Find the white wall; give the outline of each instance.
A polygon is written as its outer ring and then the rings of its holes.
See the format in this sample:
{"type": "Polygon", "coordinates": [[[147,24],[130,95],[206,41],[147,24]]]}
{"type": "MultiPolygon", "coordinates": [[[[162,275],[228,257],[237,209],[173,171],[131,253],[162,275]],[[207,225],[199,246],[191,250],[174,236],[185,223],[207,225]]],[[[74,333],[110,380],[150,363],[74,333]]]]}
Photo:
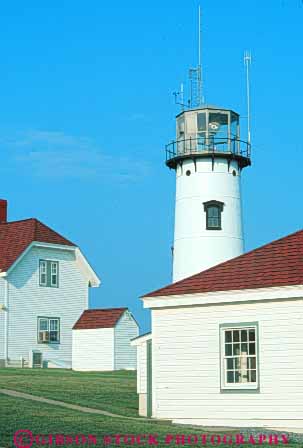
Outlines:
{"type": "Polygon", "coordinates": [[[143,343],[137,346],[137,393],[140,394],[146,394],[147,392],[147,352],[146,341],[143,342],[143,343]]]}
{"type": "Polygon", "coordinates": [[[138,336],[139,332],[138,325],[132,316],[128,311],[125,311],[117,323],[115,327],[114,333],[115,341],[114,353],[115,359],[115,370],[124,369],[136,369],[136,348],[132,346],[130,342],[134,338],[138,336]]]}
{"type": "MultiPolygon", "coordinates": [[[[1,360],[4,360],[5,352],[5,347],[4,349],[5,341],[5,315],[7,312],[7,310],[0,310],[0,363],[1,365],[1,360]]],[[[5,305],[5,280],[2,278],[0,278],[0,303],[1,305],[5,305]]]]}
{"type": "Polygon", "coordinates": [[[9,323],[8,346],[8,357],[12,360],[19,360],[21,356],[28,360],[29,351],[33,349],[42,351],[45,360],[63,362],[67,365],[71,365],[72,349],[72,328],[82,313],[88,306],[88,290],[87,281],[76,265],[74,252],[65,250],[34,247],[27,253],[8,276],[9,286],[9,323]],[[40,316],[60,318],[60,344],[42,344],[37,342],[37,318],[40,316]],[[39,286],[39,258],[59,261],[59,288],[43,287],[39,286]]]}
{"type": "Polygon", "coordinates": [[[137,348],[137,392],[139,396],[139,416],[147,416],[148,411],[147,408],[147,347],[147,342],[152,340],[152,334],[146,334],[135,340],[130,344],[136,348],[137,348]]]}
{"type": "Polygon", "coordinates": [[[237,161],[231,161],[229,169],[227,159],[216,159],[212,168],[212,158],[205,158],[196,160],[196,171],[193,160],[184,160],[182,168],[178,166],[176,173],[176,194],[175,217],[174,248],[173,281],[179,280],[199,272],[217,264],[242,254],[244,249],[242,225],[240,174],[237,161]],[[206,230],[206,215],[203,203],[211,200],[216,200],[225,203],[222,214],[222,230],[206,230]],[[192,172],[190,176],[185,175],[188,170],[192,172]],[[235,170],[236,176],[231,173],[235,170]]]}
{"type": "Polygon", "coordinates": [[[299,427],[303,425],[303,299],[239,304],[216,305],[152,310],[154,411],[154,417],[172,419],[176,422],[201,424],[206,425],[299,427]],[[255,322],[259,322],[260,354],[260,392],[221,393],[220,385],[219,324],[228,323],[255,322]]]}
{"type": "Polygon", "coordinates": [[[73,370],[92,371],[110,371],[114,370],[114,328],[105,328],[103,329],[93,329],[73,330],[73,347],[72,366],[73,370]]]}
{"type": "Polygon", "coordinates": [[[1,310],[0,311],[0,361],[4,359],[4,351],[5,337],[4,330],[5,332],[4,319],[5,311],[1,310]]]}

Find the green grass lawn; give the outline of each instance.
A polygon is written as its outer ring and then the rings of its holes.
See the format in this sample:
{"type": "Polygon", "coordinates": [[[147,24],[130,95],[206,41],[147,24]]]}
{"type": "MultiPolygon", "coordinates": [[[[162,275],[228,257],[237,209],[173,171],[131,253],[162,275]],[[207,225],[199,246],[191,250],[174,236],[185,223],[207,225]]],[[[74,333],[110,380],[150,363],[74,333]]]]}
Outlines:
{"type": "MultiPolygon", "coordinates": [[[[193,434],[199,435],[208,433],[200,428],[189,428],[164,422],[141,422],[110,418],[106,417],[86,414],[40,403],[38,404],[26,400],[7,397],[0,394],[0,447],[14,447],[13,440],[13,436],[16,431],[22,429],[26,429],[31,430],[34,435],[41,434],[63,434],[73,436],[80,434],[86,435],[91,434],[95,436],[97,440],[97,445],[82,445],[85,446],[94,446],[101,447],[106,446],[110,448],[115,447],[140,446],[127,444],[116,445],[115,443],[108,444],[104,444],[104,437],[110,436],[114,439],[114,435],[149,434],[157,437],[158,443],[157,447],[173,447],[190,446],[189,444],[181,445],[176,444],[176,436],[182,434],[188,435],[193,434]],[[167,435],[171,435],[175,437],[169,445],[164,442],[167,435]]],[[[192,446],[201,446],[209,448],[215,446],[210,443],[203,445],[201,444],[192,446]]],[[[288,447],[292,448],[302,446],[301,444],[289,444],[288,447]]],[[[231,445],[220,445],[234,448],[240,445],[233,444],[231,445]]],[[[220,431],[213,430],[211,434],[220,434],[220,431]]],[[[241,445],[241,447],[251,447],[254,445],[241,445]]],[[[154,447],[157,445],[149,445],[154,447]]]]}
{"type": "Polygon", "coordinates": [[[93,373],[77,372],[61,369],[12,369],[0,369],[0,388],[5,388],[66,402],[104,410],[114,413],[130,416],[138,416],[138,400],[136,392],[136,373],[132,371],[100,372],[93,373]]]}
{"type": "MultiPolygon", "coordinates": [[[[86,435],[91,434],[95,436],[98,442],[96,446],[118,447],[137,446],[123,443],[119,445],[113,444],[104,445],[104,436],[139,434],[146,434],[157,435],[158,447],[204,446],[209,448],[215,446],[209,442],[205,445],[200,442],[196,445],[184,444],[176,444],[176,438],[172,440],[170,444],[165,444],[165,439],[168,434],[174,437],[181,434],[189,435],[194,434],[199,435],[208,433],[204,429],[175,425],[165,421],[129,420],[121,418],[112,418],[100,415],[88,414],[59,407],[55,405],[33,402],[29,400],[10,397],[0,394],[0,447],[14,447],[13,436],[16,431],[22,429],[28,429],[34,434],[63,434],[73,436],[80,434],[86,435]]],[[[103,409],[123,415],[137,415],[137,398],[135,388],[135,372],[83,373],[77,373],[65,370],[61,370],[1,369],[0,374],[0,387],[30,393],[71,403],[103,409]]],[[[215,428],[207,434],[219,434],[222,438],[223,433],[215,428]]],[[[303,444],[290,443],[287,447],[299,447],[303,444]]],[[[224,446],[235,447],[239,445],[233,444],[224,446]]],[[[234,434],[240,431],[227,431],[234,434]]],[[[39,446],[34,444],[33,448],[39,446]]],[[[69,447],[78,446],[74,444],[69,447]]],[[[247,447],[252,445],[241,445],[247,447]]]]}

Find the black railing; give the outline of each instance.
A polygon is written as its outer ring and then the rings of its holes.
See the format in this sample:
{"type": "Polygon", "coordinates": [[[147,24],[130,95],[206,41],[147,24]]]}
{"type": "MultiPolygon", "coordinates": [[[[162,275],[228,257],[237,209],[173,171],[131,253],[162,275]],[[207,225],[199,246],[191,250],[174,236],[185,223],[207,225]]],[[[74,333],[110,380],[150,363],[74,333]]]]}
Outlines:
{"type": "Polygon", "coordinates": [[[197,138],[192,138],[174,141],[166,145],[166,161],[176,158],[192,154],[194,155],[205,154],[226,154],[238,156],[250,159],[251,151],[250,143],[233,138],[199,137],[197,138]]]}

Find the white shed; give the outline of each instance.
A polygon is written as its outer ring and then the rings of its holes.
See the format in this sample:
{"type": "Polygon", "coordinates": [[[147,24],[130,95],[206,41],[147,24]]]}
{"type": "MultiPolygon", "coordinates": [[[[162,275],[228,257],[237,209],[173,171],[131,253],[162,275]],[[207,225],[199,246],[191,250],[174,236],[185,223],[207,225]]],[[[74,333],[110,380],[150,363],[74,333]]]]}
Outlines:
{"type": "MultiPolygon", "coordinates": [[[[152,416],[158,419],[170,419],[175,423],[181,423],[211,426],[289,428],[303,428],[303,234],[302,230],[171,285],[143,296],[144,307],[151,309],[152,316],[152,416]]],[[[138,393],[142,393],[141,383],[146,377],[145,369],[139,369],[138,374],[144,377],[138,379],[138,393]]],[[[138,355],[143,344],[138,344],[138,355]]]]}
{"type": "Polygon", "coordinates": [[[131,312],[126,308],[113,308],[111,309],[93,309],[84,311],[80,318],[73,327],[72,362],[72,369],[79,371],[110,371],[122,369],[136,370],[136,347],[131,346],[130,340],[137,337],[139,332],[139,327],[131,312]]]}

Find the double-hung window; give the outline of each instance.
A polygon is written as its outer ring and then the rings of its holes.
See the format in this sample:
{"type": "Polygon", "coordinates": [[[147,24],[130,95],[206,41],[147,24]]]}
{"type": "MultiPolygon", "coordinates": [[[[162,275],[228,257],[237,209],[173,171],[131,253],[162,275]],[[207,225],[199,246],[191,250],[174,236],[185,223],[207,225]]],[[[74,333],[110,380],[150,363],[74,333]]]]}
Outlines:
{"type": "Polygon", "coordinates": [[[232,326],[221,326],[221,332],[220,336],[221,346],[221,389],[258,389],[258,378],[259,374],[258,369],[258,326],[255,322],[254,324],[244,324],[232,326]]]}
{"type": "Polygon", "coordinates": [[[40,264],[39,268],[40,272],[40,286],[47,286],[47,261],[43,260],[40,260],[40,264]]]}
{"type": "Polygon", "coordinates": [[[223,209],[224,203],[223,203],[219,201],[212,200],[214,201],[210,201],[204,202],[204,210],[206,214],[206,229],[209,230],[222,230],[222,217],[221,217],[223,209]]]}
{"type": "Polygon", "coordinates": [[[60,320],[59,318],[47,317],[39,317],[38,320],[38,342],[41,343],[59,343],[60,341],[60,320]]]}
{"type": "Polygon", "coordinates": [[[40,260],[39,263],[39,282],[40,286],[51,287],[58,287],[59,285],[59,264],[57,261],[47,260],[40,260]]]}
{"type": "Polygon", "coordinates": [[[58,287],[58,262],[53,262],[53,260],[50,264],[51,274],[51,286],[56,287],[58,287]]]}

